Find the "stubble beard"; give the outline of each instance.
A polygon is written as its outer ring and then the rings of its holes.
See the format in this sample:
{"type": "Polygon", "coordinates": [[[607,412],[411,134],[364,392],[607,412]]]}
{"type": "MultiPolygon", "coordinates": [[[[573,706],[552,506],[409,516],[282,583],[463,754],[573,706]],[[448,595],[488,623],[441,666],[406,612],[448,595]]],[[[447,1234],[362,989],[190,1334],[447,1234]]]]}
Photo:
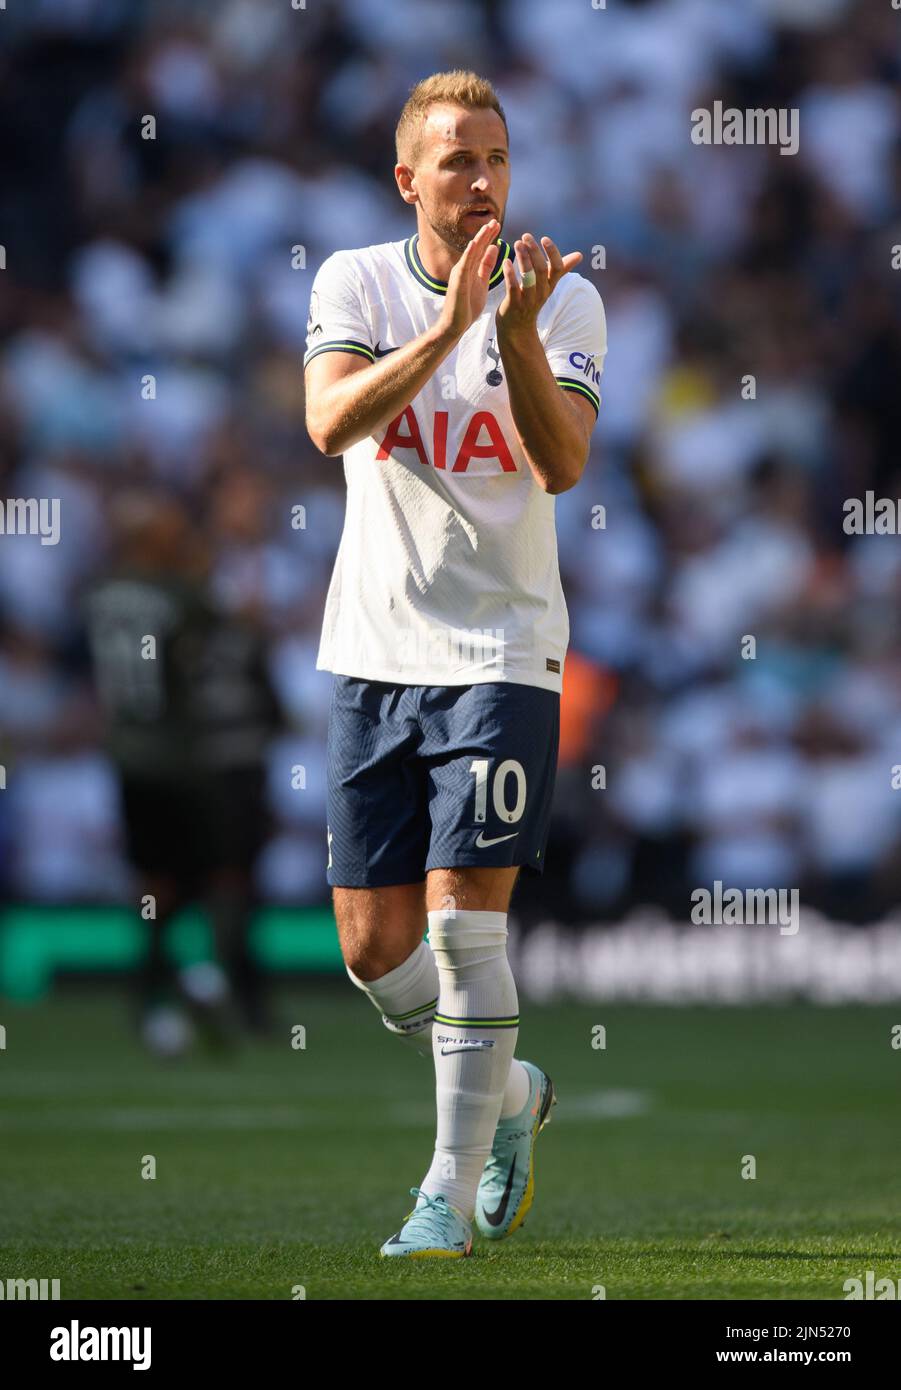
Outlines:
{"type": "Polygon", "coordinates": [[[461,212],[458,221],[441,215],[426,214],[429,225],[436,235],[457,252],[462,253],[477,234],[478,228],[470,237],[464,229],[462,224],[463,212],[461,212]]]}

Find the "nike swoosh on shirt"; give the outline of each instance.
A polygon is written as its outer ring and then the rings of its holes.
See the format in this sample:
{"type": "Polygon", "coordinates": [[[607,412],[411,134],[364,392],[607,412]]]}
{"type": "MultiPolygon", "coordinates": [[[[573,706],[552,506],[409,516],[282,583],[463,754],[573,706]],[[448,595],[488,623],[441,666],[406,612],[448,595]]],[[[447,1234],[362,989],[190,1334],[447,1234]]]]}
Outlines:
{"type": "Polygon", "coordinates": [[[504,1221],[512,1189],[516,1165],[516,1156],[514,1155],[503,1195],[499,1204],[494,1212],[484,1211],[484,1218],[493,1226],[498,1226],[504,1221]]]}
{"type": "Polygon", "coordinates": [[[475,842],[476,846],[480,848],[487,847],[500,843],[514,837],[519,833],[515,832],[504,836],[487,839],[484,838],[484,832],[481,831],[475,842]]]}
{"type": "Polygon", "coordinates": [[[380,342],[377,342],[374,348],[373,347],[374,356],[378,358],[396,350],[394,347],[390,347],[383,349],[380,348],[380,342]]]}

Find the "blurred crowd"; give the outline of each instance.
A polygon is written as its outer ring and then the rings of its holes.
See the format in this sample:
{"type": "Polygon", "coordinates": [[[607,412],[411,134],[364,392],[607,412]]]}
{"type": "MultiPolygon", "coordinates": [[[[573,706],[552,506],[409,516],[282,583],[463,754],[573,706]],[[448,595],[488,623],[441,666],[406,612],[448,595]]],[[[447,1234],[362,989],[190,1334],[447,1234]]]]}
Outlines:
{"type": "Polygon", "coordinates": [[[432,71],[471,66],[496,84],[511,130],[512,191],[503,235],[551,235],[564,251],[578,250],[606,305],[609,347],[591,459],[580,486],[557,499],[560,564],[571,619],[555,817],[545,878],[523,893],[523,909],[579,920],[612,918],[636,902],[656,902],[684,918],[694,885],[799,886],[806,900],[845,920],[868,920],[894,905],[901,887],[901,791],[891,785],[901,754],[901,548],[897,535],[847,535],[844,499],[901,495],[901,277],[891,249],[901,242],[901,13],[865,0],[611,0],[606,10],[583,0],[331,0],[296,8],[286,0],[36,0],[3,13],[0,55],[0,242],[0,497],[60,497],[60,543],[0,537],[0,755],[8,783],[0,798],[0,873],[7,896],[47,901],[122,899],[131,891],[116,788],[91,673],[84,598],[112,561],[116,498],[138,487],[171,494],[186,510],[203,551],[211,602],[262,637],[283,717],[265,755],[270,830],[256,867],[263,898],[300,903],[326,900],[324,754],[330,675],[314,671],[323,603],[344,515],[341,461],[320,456],[304,434],[301,363],[312,274],[332,250],[408,237],[415,227],[393,184],[393,127],[410,86],[432,71]],[[692,144],[691,111],[719,100],[726,108],[797,107],[801,149],[692,144]]]}

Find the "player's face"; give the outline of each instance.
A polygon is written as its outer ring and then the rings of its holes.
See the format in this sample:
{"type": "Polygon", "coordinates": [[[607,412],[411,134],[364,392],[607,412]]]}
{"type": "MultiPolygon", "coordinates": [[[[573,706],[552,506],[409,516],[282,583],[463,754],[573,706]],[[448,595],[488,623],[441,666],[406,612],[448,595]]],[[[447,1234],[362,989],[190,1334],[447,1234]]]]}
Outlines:
{"type": "Polygon", "coordinates": [[[419,158],[412,179],[423,214],[430,225],[446,244],[462,252],[486,220],[495,217],[502,226],[509,189],[509,155],[503,122],[495,111],[436,105],[427,113],[419,158]]]}

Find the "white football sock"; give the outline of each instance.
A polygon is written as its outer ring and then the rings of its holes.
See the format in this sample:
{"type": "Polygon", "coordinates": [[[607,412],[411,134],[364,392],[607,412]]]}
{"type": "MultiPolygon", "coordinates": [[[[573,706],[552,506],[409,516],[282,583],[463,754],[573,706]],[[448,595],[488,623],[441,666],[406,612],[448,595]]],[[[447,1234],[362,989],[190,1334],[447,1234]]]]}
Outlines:
{"type": "Polygon", "coordinates": [[[511,1063],[505,1089],[500,1118],[505,1119],[512,1117],[524,1109],[529,1099],[531,1091],[531,1080],[529,1074],[521,1062],[514,1058],[511,1063]]]}
{"type": "Polygon", "coordinates": [[[367,995],[375,1007],[381,1012],[384,1025],[395,1035],[401,1038],[422,1055],[432,1057],[431,1030],[438,999],[438,974],[433,955],[424,939],[408,958],[400,965],[377,980],[366,982],[361,980],[345,965],[346,972],[353,983],[367,995]]]}
{"type": "Polygon", "coordinates": [[[491,1149],[518,1034],[518,1000],[514,978],[506,957],[507,913],[452,910],[429,912],[429,937],[439,974],[439,1004],[432,1032],[436,1075],[437,1129],[435,1149],[431,1167],[419,1187],[430,1197],[440,1193],[468,1219],[473,1217],[477,1186],[491,1149]]]}
{"type": "MultiPolygon", "coordinates": [[[[432,1023],[437,1006],[439,990],[438,968],[430,944],[424,940],[401,965],[375,981],[363,982],[345,965],[349,979],[366,995],[381,1014],[384,1025],[416,1051],[431,1061],[433,1057],[432,1023]]],[[[503,1120],[519,1113],[527,1104],[531,1086],[529,1074],[518,1060],[513,1059],[507,1079],[501,1113],[503,1120]]]]}

